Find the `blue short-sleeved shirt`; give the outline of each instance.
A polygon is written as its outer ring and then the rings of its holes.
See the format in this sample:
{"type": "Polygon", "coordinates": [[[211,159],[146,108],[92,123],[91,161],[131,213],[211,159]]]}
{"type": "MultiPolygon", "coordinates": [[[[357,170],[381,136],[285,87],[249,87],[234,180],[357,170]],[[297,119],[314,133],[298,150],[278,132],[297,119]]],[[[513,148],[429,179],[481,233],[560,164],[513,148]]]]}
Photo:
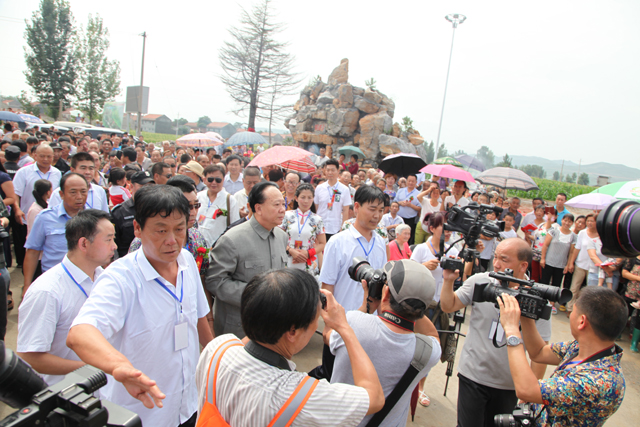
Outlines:
{"type": "Polygon", "coordinates": [[[65,230],[66,222],[71,218],[64,208],[64,204],[62,203],[57,206],[50,208],[44,210],[37,215],[25,245],[25,249],[30,249],[42,251],[42,271],[44,272],[61,262],[68,251],[65,230]]]}
{"type": "MultiPolygon", "coordinates": [[[[562,220],[565,215],[571,213],[565,208],[564,207],[563,211],[559,211],[557,214],[557,221],[556,219],[557,224],[561,225],[562,224],[562,220]]],[[[556,209],[557,211],[557,207],[554,206],[556,209]]]]}

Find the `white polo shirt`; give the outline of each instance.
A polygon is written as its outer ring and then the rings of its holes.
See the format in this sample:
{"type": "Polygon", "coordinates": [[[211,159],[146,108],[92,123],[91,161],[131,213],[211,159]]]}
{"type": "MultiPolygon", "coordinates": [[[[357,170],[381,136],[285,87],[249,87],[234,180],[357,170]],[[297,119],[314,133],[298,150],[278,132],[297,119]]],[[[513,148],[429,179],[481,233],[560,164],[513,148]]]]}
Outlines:
{"type": "Polygon", "coordinates": [[[334,285],[334,296],[339,304],[343,306],[345,311],[356,310],[362,305],[364,293],[361,283],[351,280],[348,271],[354,257],[365,257],[374,269],[382,269],[387,261],[386,247],[381,237],[373,230],[372,235],[372,240],[368,241],[352,226],[331,238],[325,247],[322,269],[320,273],[320,281],[329,285],[334,285]]]}
{"type": "Polygon", "coordinates": [[[342,211],[343,207],[352,205],[351,193],[348,187],[338,181],[334,186],[330,186],[328,181],[318,185],[315,191],[314,202],[316,206],[317,213],[323,219],[326,233],[332,235],[340,232],[341,227],[344,220],[342,216],[342,211]],[[331,209],[328,208],[333,198],[333,204],[331,209]],[[334,198],[334,191],[336,191],[334,198]]]}
{"type": "Polygon", "coordinates": [[[450,195],[445,198],[444,202],[445,206],[445,211],[448,207],[449,202],[450,203],[454,205],[456,205],[462,208],[468,205],[469,204],[469,200],[467,198],[463,197],[460,198],[456,204],[455,196],[454,195],[450,195]]]}
{"type": "MultiPolygon", "coordinates": [[[[108,204],[105,190],[101,187],[91,182],[91,187],[87,194],[87,200],[85,204],[85,209],[98,209],[109,213],[109,208],[108,204]]],[[[48,202],[48,207],[55,207],[61,203],[61,197],[59,191],[53,191],[51,197],[48,202]]]]}
{"type": "Polygon", "coordinates": [[[233,195],[236,200],[238,206],[238,210],[240,210],[243,206],[247,210],[246,206],[248,202],[248,196],[246,193],[246,189],[243,188],[243,189],[237,192],[233,195]]]}
{"type": "Polygon", "coordinates": [[[159,388],[166,396],[163,408],[148,409],[138,400],[132,397],[121,384],[109,376],[108,384],[100,389],[101,397],[138,414],[144,426],[177,426],[187,421],[197,410],[197,391],[195,383],[195,373],[199,355],[199,342],[197,322],[209,312],[208,306],[195,261],[190,252],[183,248],[177,259],[178,265],[177,287],[162,278],[145,257],[142,247],[111,264],[98,279],[89,298],[84,305],[72,325],[89,324],[97,328],[110,343],[129,360],[131,364],[156,382],[159,388]],[[175,326],[183,322],[187,323],[187,346],[181,350],[175,351],[175,326]],[[183,295],[181,305],[155,279],[159,280],[179,298],[183,295]],[[182,305],[182,320],[180,311],[182,305]]]}
{"type": "Polygon", "coordinates": [[[395,218],[391,217],[391,213],[386,213],[388,214],[384,214],[379,224],[386,228],[387,227],[393,225],[405,224],[404,223],[404,219],[397,214],[395,218]]]}
{"type": "Polygon", "coordinates": [[[199,208],[197,220],[199,229],[205,238],[210,248],[224,232],[228,225],[240,219],[238,205],[235,197],[229,196],[229,204],[227,207],[227,196],[228,192],[223,188],[216,196],[216,198],[212,203],[208,195],[208,190],[206,189],[198,193],[197,197],[201,207],[199,208]],[[229,223],[227,220],[227,214],[229,217],[229,223]]]}
{"type": "MultiPolygon", "coordinates": [[[[61,262],[45,272],[33,282],[19,307],[19,317],[17,351],[26,353],[31,352],[45,352],[69,360],[80,361],[79,357],[66,344],[67,335],[71,325],[87,298],[85,294],[90,295],[94,283],[86,273],[76,266],[65,256],[61,262]],[[63,265],[67,268],[69,273],[65,272],[63,265]]],[[[64,375],[43,375],[44,379],[50,386],[64,379],[64,375]]],[[[98,267],[93,274],[95,281],[103,271],[102,267],[98,267]]]]}
{"type": "Polygon", "coordinates": [[[20,209],[26,214],[31,206],[35,201],[32,192],[34,188],[34,183],[40,179],[46,179],[50,181],[52,185],[52,190],[58,189],[61,177],[61,173],[57,168],[50,166],[49,172],[43,173],[39,170],[36,162],[34,164],[23,167],[16,173],[13,179],[13,184],[15,189],[15,193],[20,197],[20,209]]]}
{"type": "Polygon", "coordinates": [[[224,188],[229,194],[233,195],[239,191],[244,190],[243,177],[243,173],[240,173],[236,181],[232,180],[228,172],[225,176],[223,183],[224,188]]]}

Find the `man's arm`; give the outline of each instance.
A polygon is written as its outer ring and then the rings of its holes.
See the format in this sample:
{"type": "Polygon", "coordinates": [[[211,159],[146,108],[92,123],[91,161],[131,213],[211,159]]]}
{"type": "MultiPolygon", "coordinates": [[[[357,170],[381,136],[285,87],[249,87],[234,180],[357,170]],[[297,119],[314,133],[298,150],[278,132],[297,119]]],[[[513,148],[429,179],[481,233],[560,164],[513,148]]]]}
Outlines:
{"type": "Polygon", "coordinates": [[[80,324],[72,327],[69,332],[66,343],[83,361],[113,376],[117,381],[121,382],[132,396],[142,402],[147,408],[151,409],[155,406],[163,407],[162,400],[165,396],[153,381],[140,371],[134,368],[125,356],[116,350],[104,337],[97,328],[88,324],[80,324]]]}
{"type": "Polygon", "coordinates": [[[232,278],[238,267],[238,255],[236,252],[236,247],[237,243],[232,242],[228,236],[223,235],[211,251],[210,256],[211,261],[207,274],[206,283],[206,287],[215,297],[228,304],[238,307],[240,307],[241,296],[247,282],[232,278]]]}
{"type": "Polygon", "coordinates": [[[448,313],[454,312],[465,307],[465,304],[462,303],[453,290],[453,285],[459,274],[458,269],[454,272],[450,270],[443,270],[443,285],[441,293],[440,302],[443,312],[448,313]]]}
{"type": "Polygon", "coordinates": [[[24,277],[23,294],[22,292],[23,298],[26,293],[32,282],[33,276],[34,276],[38,261],[42,252],[38,250],[32,249],[26,249],[25,256],[23,263],[23,273],[24,277]]]}
{"type": "Polygon", "coordinates": [[[41,374],[52,375],[65,375],[85,365],[85,363],[81,361],[75,361],[62,358],[46,352],[17,352],[17,355],[26,361],[34,369],[41,374]]]}
{"type": "Polygon", "coordinates": [[[343,221],[344,221],[349,218],[349,207],[352,205],[346,205],[342,207],[342,215],[343,221]]]}
{"type": "Polygon", "coordinates": [[[335,285],[331,285],[323,282],[321,288],[322,289],[326,290],[332,293],[332,294],[334,293],[335,285]]]}
{"type": "Polygon", "coordinates": [[[381,410],[384,405],[385,400],[384,393],[374,366],[357,339],[355,333],[348,323],[346,317],[343,307],[339,305],[331,293],[324,290],[320,291],[327,297],[327,303],[326,310],[321,310],[321,314],[327,327],[334,329],[341,337],[347,350],[351,366],[354,381],[354,385],[364,388],[369,396],[369,408],[367,415],[375,413],[381,410]]]}
{"type": "Polygon", "coordinates": [[[214,339],[206,316],[198,319],[197,324],[197,328],[199,340],[200,345],[204,348],[208,343],[214,339]]]}

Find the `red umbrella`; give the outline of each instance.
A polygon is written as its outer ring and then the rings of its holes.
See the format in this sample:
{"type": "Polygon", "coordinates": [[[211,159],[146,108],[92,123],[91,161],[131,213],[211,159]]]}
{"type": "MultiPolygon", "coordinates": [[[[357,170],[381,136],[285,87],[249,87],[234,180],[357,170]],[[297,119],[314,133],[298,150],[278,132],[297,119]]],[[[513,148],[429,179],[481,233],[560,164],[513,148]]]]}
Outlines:
{"type": "Polygon", "coordinates": [[[475,180],[471,174],[467,171],[455,166],[447,164],[430,164],[420,169],[420,172],[426,173],[441,177],[459,180],[469,182],[474,182],[475,180]]]}
{"type": "Polygon", "coordinates": [[[307,156],[299,160],[293,160],[285,162],[280,164],[280,166],[286,169],[299,172],[308,173],[314,172],[317,168],[309,156],[307,156]]]}
{"type": "Polygon", "coordinates": [[[305,157],[309,157],[312,153],[300,148],[292,146],[276,146],[271,148],[270,148],[259,154],[250,162],[248,166],[262,167],[272,165],[279,165],[286,168],[285,164],[294,161],[303,162],[305,157]]]}

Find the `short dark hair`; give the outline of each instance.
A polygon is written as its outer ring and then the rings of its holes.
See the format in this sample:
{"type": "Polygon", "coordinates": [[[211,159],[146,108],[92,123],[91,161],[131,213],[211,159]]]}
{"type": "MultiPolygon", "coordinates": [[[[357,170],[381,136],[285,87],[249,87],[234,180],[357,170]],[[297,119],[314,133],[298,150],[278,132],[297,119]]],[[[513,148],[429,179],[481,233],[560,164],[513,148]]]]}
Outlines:
{"type": "Polygon", "coordinates": [[[253,213],[255,213],[255,205],[264,203],[265,201],[264,191],[269,187],[272,186],[278,189],[278,187],[275,183],[268,181],[260,182],[253,186],[248,196],[248,202],[253,213]]]}
{"type": "Polygon", "coordinates": [[[222,160],[221,159],[221,156],[217,154],[215,154],[211,157],[214,159],[218,161],[222,160]]]}
{"type": "Polygon", "coordinates": [[[23,140],[19,139],[12,142],[11,145],[19,148],[21,153],[23,153],[27,152],[28,148],[26,143],[23,140]]]}
{"type": "Polygon", "coordinates": [[[189,218],[190,212],[188,200],[184,196],[182,191],[175,187],[166,185],[151,185],[140,188],[135,194],[135,220],[143,229],[147,219],[159,215],[164,218],[168,217],[175,211],[182,213],[186,224],[189,218]]]}
{"type": "Polygon", "coordinates": [[[278,168],[269,171],[268,175],[269,181],[274,182],[276,182],[282,179],[284,179],[284,175],[282,171],[278,168]]]}
{"type": "Polygon", "coordinates": [[[157,162],[152,166],[151,171],[152,178],[155,174],[162,175],[163,170],[164,168],[171,169],[171,167],[167,164],[163,162],[157,162]]]}
{"type": "Polygon", "coordinates": [[[123,168],[119,168],[117,167],[110,170],[108,182],[112,184],[117,184],[117,182],[125,178],[126,177],[126,173],[123,168]]]}
{"type": "Polygon", "coordinates": [[[131,162],[135,162],[137,157],[137,153],[134,149],[130,147],[126,147],[121,150],[123,156],[127,157],[131,162]]]}
{"type": "Polygon", "coordinates": [[[210,147],[206,149],[206,153],[209,154],[210,152],[214,152],[216,151],[214,147],[210,147]]]}
{"type": "Polygon", "coordinates": [[[515,220],[515,216],[512,212],[508,211],[504,214],[504,218],[506,218],[508,216],[515,220]]]}
{"type": "Polygon", "coordinates": [[[229,148],[227,148],[223,150],[223,154],[228,153],[232,153],[232,150],[229,148]]]}
{"type": "Polygon", "coordinates": [[[183,153],[180,157],[180,162],[183,163],[187,163],[192,160],[192,158],[189,154],[185,153],[183,153]]]}
{"type": "Polygon", "coordinates": [[[118,150],[113,150],[109,152],[109,157],[116,157],[119,159],[123,158],[122,157],[122,151],[118,150]]]}
{"type": "Polygon", "coordinates": [[[243,176],[253,176],[253,177],[262,175],[261,174],[260,169],[256,167],[252,166],[245,168],[243,172],[243,176]]]}
{"type": "Polygon", "coordinates": [[[225,163],[227,166],[231,161],[236,160],[237,160],[241,166],[243,165],[243,161],[242,160],[239,156],[235,155],[230,155],[230,156],[226,158],[225,163]]]}
{"type": "Polygon", "coordinates": [[[39,142],[38,138],[37,138],[33,136],[29,136],[26,140],[26,143],[29,144],[38,144],[39,142]]]}
{"type": "Polygon", "coordinates": [[[585,219],[586,222],[586,218],[585,215],[580,215],[576,217],[574,222],[576,222],[581,219],[585,219]]]}
{"type": "Polygon", "coordinates": [[[80,177],[86,183],[88,188],[89,188],[89,184],[84,176],[78,173],[74,172],[70,172],[64,175],[63,175],[60,181],[60,185],[59,186],[61,191],[64,193],[64,188],[67,180],[74,176],[80,177]]]}
{"type": "Polygon", "coordinates": [[[71,159],[71,165],[70,163],[71,168],[76,169],[77,167],[78,162],[83,161],[92,161],[92,165],[95,161],[92,155],[87,152],[78,152],[72,156],[71,159]]]}
{"type": "Polygon", "coordinates": [[[532,199],[532,203],[534,201],[541,201],[539,202],[544,203],[544,200],[543,199],[539,197],[536,197],[532,199]]]}
{"type": "Polygon", "coordinates": [[[301,177],[299,173],[294,171],[290,171],[288,172],[284,175],[286,180],[286,177],[291,174],[297,176],[299,180],[300,181],[301,181],[301,177]]]}
{"type": "Polygon", "coordinates": [[[618,294],[614,291],[605,287],[591,286],[582,289],[578,298],[575,303],[581,313],[585,314],[597,337],[606,341],[614,341],[622,332],[626,326],[628,318],[628,307],[626,301],[618,294]]]}
{"type": "Polygon", "coordinates": [[[340,166],[339,162],[335,159],[328,159],[330,160],[325,161],[322,167],[324,168],[329,165],[333,165],[334,166],[339,170],[340,166]]]}
{"type": "Polygon", "coordinates": [[[565,201],[567,200],[567,194],[562,192],[556,194],[559,195],[560,195],[564,197],[565,201]]]}
{"type": "Polygon", "coordinates": [[[249,282],[242,293],[240,311],[243,330],[248,338],[258,343],[275,344],[284,334],[292,329],[305,329],[309,327],[316,317],[319,306],[319,288],[316,280],[307,272],[296,269],[273,270],[254,276],[249,282]]]}
{"type": "Polygon", "coordinates": [[[196,190],[196,186],[195,181],[191,178],[185,175],[175,175],[167,181],[166,185],[172,186],[180,189],[184,193],[188,193],[192,192],[196,190]]]}
{"type": "Polygon", "coordinates": [[[445,215],[441,212],[437,212],[433,213],[428,213],[423,221],[423,222],[427,224],[427,229],[433,228],[437,228],[443,225],[445,221],[445,215]]]}
{"type": "Polygon", "coordinates": [[[374,186],[366,185],[361,185],[356,191],[354,198],[354,205],[357,201],[361,206],[367,203],[372,203],[378,201],[384,204],[385,200],[383,191],[378,188],[374,186]]]}
{"type": "Polygon", "coordinates": [[[223,167],[219,165],[215,164],[209,164],[203,171],[203,176],[205,176],[211,173],[217,172],[221,173],[224,178],[225,174],[225,171],[223,167]]]}
{"type": "Polygon", "coordinates": [[[417,299],[413,298],[407,299],[399,303],[396,301],[391,292],[389,292],[390,300],[390,307],[393,312],[399,316],[408,320],[414,322],[422,317],[426,311],[427,307],[423,302],[417,299]]]}
{"type": "Polygon", "coordinates": [[[70,252],[77,247],[79,239],[83,237],[92,242],[96,235],[98,222],[103,219],[109,220],[109,213],[96,209],[88,209],[81,211],[67,222],[65,226],[65,234],[67,242],[67,247],[70,252]]]}
{"type": "Polygon", "coordinates": [[[408,179],[410,177],[412,177],[416,178],[416,182],[417,180],[417,175],[415,174],[409,174],[405,177],[408,179]]]}
{"type": "Polygon", "coordinates": [[[568,213],[563,216],[563,220],[565,218],[569,219],[573,222],[575,222],[575,218],[573,214],[569,213],[568,213]]]}

